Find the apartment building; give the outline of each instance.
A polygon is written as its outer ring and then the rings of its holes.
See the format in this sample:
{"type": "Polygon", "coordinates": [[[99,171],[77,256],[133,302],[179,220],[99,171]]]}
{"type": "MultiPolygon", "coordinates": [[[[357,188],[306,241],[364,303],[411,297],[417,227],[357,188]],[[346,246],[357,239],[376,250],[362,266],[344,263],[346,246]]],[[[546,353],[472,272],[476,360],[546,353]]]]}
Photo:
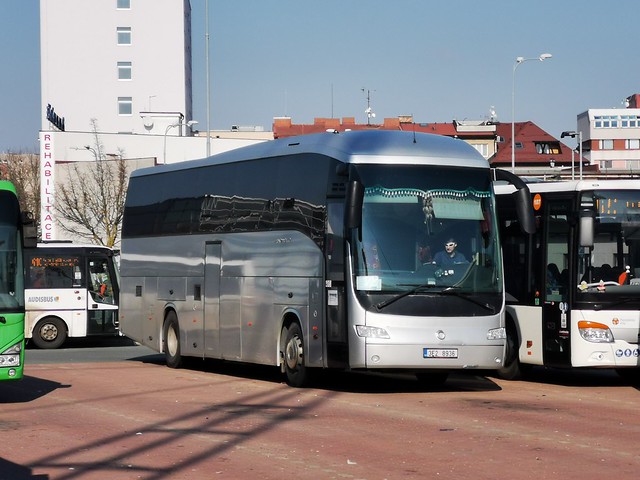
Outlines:
{"type": "Polygon", "coordinates": [[[633,94],[625,99],[625,108],[594,108],[582,113],[577,116],[577,123],[578,131],[582,133],[582,142],[584,158],[599,166],[602,172],[619,171],[636,172],[640,171],[640,94],[633,94]]]}
{"type": "MultiPolygon", "coordinates": [[[[189,0],[40,0],[42,130],[84,131],[92,131],[94,118],[99,131],[108,133],[163,134],[169,125],[187,122],[192,119],[191,10],[189,0]]],[[[185,132],[169,131],[170,135],[179,135],[185,132]]]]}

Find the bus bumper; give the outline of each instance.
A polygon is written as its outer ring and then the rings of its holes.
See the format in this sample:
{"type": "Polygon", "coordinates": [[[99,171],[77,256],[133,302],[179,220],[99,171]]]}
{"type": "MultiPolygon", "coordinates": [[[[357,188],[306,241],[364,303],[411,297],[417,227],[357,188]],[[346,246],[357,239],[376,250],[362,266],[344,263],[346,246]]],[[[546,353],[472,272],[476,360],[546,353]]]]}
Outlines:
{"type": "Polygon", "coordinates": [[[366,368],[375,369],[393,368],[398,369],[486,369],[493,370],[503,367],[505,345],[479,346],[470,345],[449,347],[440,345],[422,345],[366,344],[366,368]]]}

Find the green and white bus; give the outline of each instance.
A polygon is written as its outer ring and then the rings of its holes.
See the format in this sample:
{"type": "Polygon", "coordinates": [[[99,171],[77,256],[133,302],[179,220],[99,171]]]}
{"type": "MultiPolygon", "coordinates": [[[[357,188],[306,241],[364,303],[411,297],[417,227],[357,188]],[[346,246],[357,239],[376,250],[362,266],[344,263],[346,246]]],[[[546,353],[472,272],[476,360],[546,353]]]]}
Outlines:
{"type": "Polygon", "coordinates": [[[24,285],[22,217],[15,188],[10,182],[2,180],[0,184],[0,332],[0,381],[7,380],[17,380],[23,377],[24,361],[24,330],[25,308],[24,285]]]}
{"type": "Polygon", "coordinates": [[[130,178],[122,231],[120,329],[126,336],[165,354],[168,366],[178,367],[184,357],[212,358],[279,366],[292,386],[302,386],[313,369],[408,371],[426,381],[445,381],[450,370],[484,370],[502,367],[505,352],[504,285],[491,170],[486,160],[470,144],[442,136],[395,131],[354,131],[336,134],[332,132],[277,140],[234,150],[206,159],[135,170],[130,178]],[[453,236],[467,261],[444,266],[434,263],[435,252],[453,236]]]}

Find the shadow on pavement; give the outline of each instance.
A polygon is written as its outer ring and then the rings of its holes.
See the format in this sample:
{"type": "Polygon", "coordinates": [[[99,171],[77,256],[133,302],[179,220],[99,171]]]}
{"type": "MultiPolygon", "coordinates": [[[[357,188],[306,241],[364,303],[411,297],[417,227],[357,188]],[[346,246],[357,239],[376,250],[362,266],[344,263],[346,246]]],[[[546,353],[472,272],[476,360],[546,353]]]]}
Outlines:
{"type": "MultiPolygon", "coordinates": [[[[498,391],[502,388],[492,380],[484,376],[484,372],[459,372],[451,373],[447,381],[443,384],[430,384],[418,381],[413,374],[401,373],[355,372],[330,370],[319,370],[314,372],[308,388],[315,388],[329,391],[371,394],[389,393],[430,392],[460,392],[483,391],[498,391]]],[[[284,376],[277,367],[211,359],[203,359],[191,358],[186,360],[183,368],[191,370],[274,383],[284,383],[284,376]]],[[[163,354],[159,354],[129,359],[129,360],[164,365],[165,361],[163,354]]]]}
{"type": "Polygon", "coordinates": [[[30,468],[15,464],[0,457],[0,480],[49,480],[49,475],[33,475],[30,468]]]}
{"type": "Polygon", "coordinates": [[[538,367],[533,367],[524,377],[521,381],[543,384],[573,387],[609,387],[632,386],[637,389],[640,388],[640,372],[635,380],[621,377],[614,369],[603,369],[581,368],[565,369],[538,367]]]}
{"type": "MultiPolygon", "coordinates": [[[[67,338],[61,348],[62,349],[90,348],[109,347],[132,346],[136,345],[135,341],[123,336],[113,336],[93,336],[78,338],[67,338]]],[[[31,341],[27,341],[27,349],[39,350],[31,341]]]]}
{"type": "MultiPolygon", "coordinates": [[[[0,392],[0,404],[13,403],[25,403],[33,401],[50,393],[55,390],[62,388],[68,388],[71,386],[30,376],[25,376],[22,380],[4,383],[0,392]]],[[[3,469],[0,469],[0,473],[2,473],[3,469]]]]}

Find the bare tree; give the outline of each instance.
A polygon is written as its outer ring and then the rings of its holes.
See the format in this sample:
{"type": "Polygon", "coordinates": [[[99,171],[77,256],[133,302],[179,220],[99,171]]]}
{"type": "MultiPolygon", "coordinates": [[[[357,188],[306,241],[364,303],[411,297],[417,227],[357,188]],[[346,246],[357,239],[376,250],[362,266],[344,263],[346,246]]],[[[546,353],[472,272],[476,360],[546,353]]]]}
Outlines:
{"type": "Polygon", "coordinates": [[[124,153],[120,148],[117,155],[109,159],[104,153],[104,148],[99,138],[96,120],[92,118],[92,128],[94,136],[94,147],[85,147],[94,154],[94,162],[75,162],[66,165],[68,180],[57,184],[55,206],[62,229],[72,234],[88,240],[93,243],[110,247],[116,246],[120,236],[128,178],[126,162],[123,157],[124,153]]]}
{"type": "Polygon", "coordinates": [[[27,211],[32,213],[38,225],[40,218],[40,188],[39,165],[39,156],[33,153],[12,153],[10,152],[3,156],[4,167],[2,170],[2,178],[9,180],[14,184],[17,192],[20,205],[22,211],[27,211]]]}

